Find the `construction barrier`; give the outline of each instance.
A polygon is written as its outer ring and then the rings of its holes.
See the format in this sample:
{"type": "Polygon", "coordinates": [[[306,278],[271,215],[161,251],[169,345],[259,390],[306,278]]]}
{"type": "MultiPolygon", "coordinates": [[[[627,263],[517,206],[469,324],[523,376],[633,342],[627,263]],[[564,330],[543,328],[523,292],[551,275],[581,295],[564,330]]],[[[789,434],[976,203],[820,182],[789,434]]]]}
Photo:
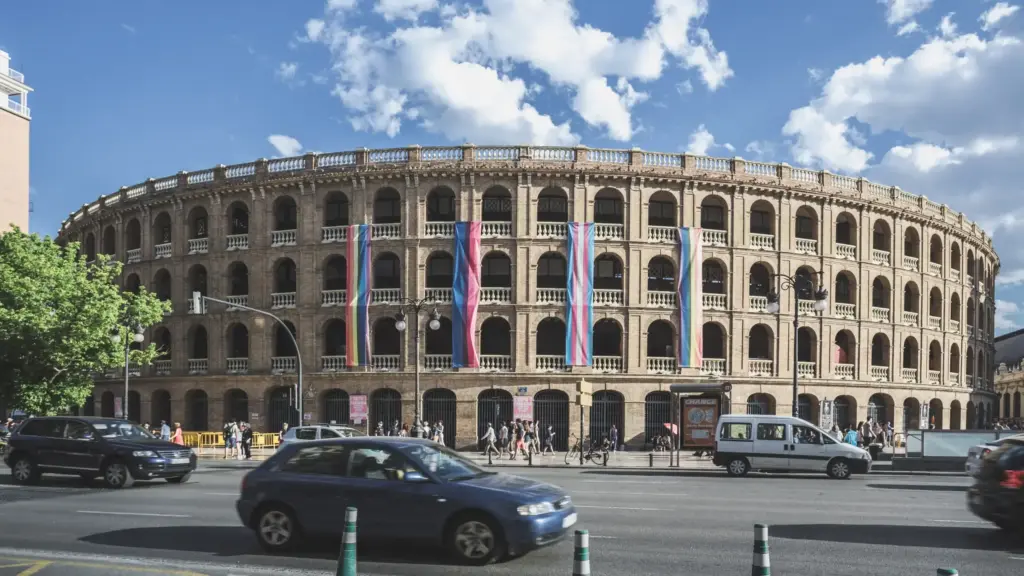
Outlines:
{"type": "MultiPolygon", "coordinates": [[[[223,450],[225,447],[223,432],[212,432],[208,431],[204,432],[192,431],[194,432],[183,432],[183,439],[184,445],[195,449],[202,454],[204,450],[223,450]]],[[[252,449],[276,449],[280,443],[278,433],[254,433],[252,440],[252,449]]]]}

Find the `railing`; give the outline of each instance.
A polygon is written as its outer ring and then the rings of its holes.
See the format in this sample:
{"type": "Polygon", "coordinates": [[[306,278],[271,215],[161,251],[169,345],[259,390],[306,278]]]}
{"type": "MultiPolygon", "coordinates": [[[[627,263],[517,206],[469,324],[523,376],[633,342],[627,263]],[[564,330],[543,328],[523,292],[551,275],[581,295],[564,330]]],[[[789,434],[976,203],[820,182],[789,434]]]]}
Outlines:
{"type": "Polygon", "coordinates": [[[800,315],[817,315],[817,312],[814,307],[816,301],[805,299],[798,299],[798,307],[800,315]]]}
{"type": "MultiPolygon", "coordinates": [[[[652,242],[661,242],[674,243],[678,241],[678,229],[674,227],[648,225],[648,240],[652,242]]],[[[707,231],[702,231],[702,238],[704,233],[707,231]]]]}
{"type": "Polygon", "coordinates": [[[248,250],[249,246],[248,233],[244,234],[238,234],[228,235],[226,238],[226,250],[230,251],[237,250],[248,250]]]}
{"type": "Polygon", "coordinates": [[[388,288],[378,289],[374,288],[371,293],[371,302],[374,304],[386,305],[384,304],[397,304],[401,299],[401,289],[395,288],[388,288]]]}
{"type": "Polygon", "coordinates": [[[271,232],[271,247],[290,246],[294,246],[297,242],[297,230],[276,230],[271,232]]]}
{"type": "Polygon", "coordinates": [[[718,246],[723,247],[728,245],[728,230],[702,229],[701,236],[702,234],[702,244],[706,246],[718,246]]]}
{"type": "Polygon", "coordinates": [[[919,315],[917,312],[909,311],[902,311],[902,322],[909,325],[916,326],[918,325],[919,315]]]}
{"type": "Polygon", "coordinates": [[[647,357],[647,371],[651,373],[664,374],[672,374],[678,371],[676,358],[672,357],[647,357]]]}
{"type": "Polygon", "coordinates": [[[975,335],[975,327],[972,325],[968,324],[967,329],[967,336],[972,339],[975,335]]]}
{"type": "Polygon", "coordinates": [[[346,363],[347,357],[342,355],[328,355],[321,357],[321,371],[326,372],[332,372],[345,371],[347,368],[346,363]]]}
{"type": "Polygon", "coordinates": [[[881,366],[871,365],[870,368],[870,376],[872,380],[881,381],[889,381],[889,366],[881,366]]]}
{"type": "Polygon", "coordinates": [[[188,240],[188,254],[204,254],[208,252],[209,244],[209,238],[193,238],[188,240]]]}
{"type": "Polygon", "coordinates": [[[901,369],[901,377],[903,381],[908,382],[918,382],[918,368],[907,368],[905,367],[901,369]]]}
{"type": "Polygon", "coordinates": [[[343,242],[347,241],[347,236],[348,226],[325,226],[321,228],[322,234],[321,243],[328,243],[343,242]]]}
{"type": "Polygon", "coordinates": [[[929,262],[929,273],[936,276],[942,276],[942,264],[934,262],[929,262]]]}
{"type": "Polygon", "coordinates": [[[231,374],[244,374],[248,373],[249,367],[249,360],[246,356],[245,358],[227,358],[226,360],[227,372],[231,374]]]}
{"type": "Polygon", "coordinates": [[[172,361],[164,359],[165,360],[154,360],[152,364],[154,372],[157,376],[165,376],[170,375],[172,367],[172,361]]]}
{"type": "Polygon", "coordinates": [[[24,83],[25,78],[22,73],[9,67],[6,71],[6,75],[12,79],[20,83],[24,83]]]}
{"type": "Polygon", "coordinates": [[[431,300],[438,303],[451,303],[453,300],[453,288],[425,288],[425,297],[427,300],[431,300]]]}
{"type": "Polygon", "coordinates": [[[950,331],[956,333],[960,333],[960,322],[957,320],[953,320],[951,319],[948,323],[950,331]]]}
{"type": "Polygon", "coordinates": [[[371,358],[371,368],[376,371],[396,371],[400,369],[400,355],[383,355],[373,354],[371,358]]]}
{"type": "Polygon", "coordinates": [[[597,223],[595,226],[595,239],[600,240],[620,240],[624,239],[624,225],[622,224],[597,223]]]}
{"type": "Polygon", "coordinates": [[[833,370],[835,377],[842,379],[853,379],[855,372],[855,365],[846,363],[837,363],[833,365],[833,370]]]}
{"type": "Polygon", "coordinates": [[[904,255],[903,258],[903,267],[908,270],[913,271],[919,271],[919,259],[916,257],[904,255]]]}
{"type": "Polygon", "coordinates": [[[750,306],[751,311],[760,312],[766,312],[768,300],[766,296],[758,296],[753,295],[749,296],[750,306]]]}
{"type": "Polygon", "coordinates": [[[948,372],[948,378],[949,382],[954,385],[960,385],[960,374],[956,372],[948,372]]]}
{"type": "Polygon", "coordinates": [[[723,310],[727,309],[727,294],[703,293],[702,296],[702,307],[705,309],[712,309],[723,310]]]}
{"type": "Polygon", "coordinates": [[[890,309],[872,306],[871,311],[871,320],[878,322],[884,322],[888,323],[890,320],[890,309]]]}
{"type": "MultiPolygon", "coordinates": [[[[721,376],[725,374],[726,370],[726,358],[703,358],[702,361],[701,370],[702,374],[721,376]]],[[[675,362],[673,358],[673,363],[675,362]]]]}
{"type": "Polygon", "coordinates": [[[797,375],[801,378],[817,378],[816,362],[801,361],[797,361],[797,375]]]}
{"type": "Polygon", "coordinates": [[[676,293],[667,291],[647,291],[647,306],[668,307],[676,307],[676,293]]]}
{"type": "Polygon", "coordinates": [[[961,277],[961,271],[957,269],[951,269],[950,272],[950,278],[955,282],[959,282],[961,277]]]}
{"type": "Polygon", "coordinates": [[[772,360],[760,359],[748,359],[748,373],[750,376],[763,377],[770,377],[774,375],[774,364],[772,360]]]}
{"type": "Polygon", "coordinates": [[[229,303],[226,309],[227,311],[231,311],[240,310],[239,306],[248,306],[248,295],[230,295],[224,299],[229,303]]]}
{"type": "Polygon", "coordinates": [[[537,370],[544,371],[564,371],[566,368],[564,355],[537,355],[535,358],[535,366],[537,370]]]}
{"type": "Polygon", "coordinates": [[[511,237],[512,233],[512,222],[485,222],[482,223],[481,230],[481,235],[484,237],[511,237]]]}
{"type": "Polygon", "coordinates": [[[427,354],[423,356],[423,368],[429,370],[441,371],[446,370],[450,370],[452,367],[452,354],[427,354]]]}
{"type": "Polygon", "coordinates": [[[286,356],[282,357],[271,357],[271,371],[277,373],[289,373],[296,372],[298,362],[296,356],[286,356]]]}
{"type": "Polygon", "coordinates": [[[766,234],[750,233],[750,243],[752,248],[763,250],[775,250],[775,236],[770,234],[766,234]]]}
{"type": "Polygon", "coordinates": [[[296,307],[296,292],[283,292],[279,293],[271,293],[271,309],[292,308],[296,307]]]}
{"type": "Polygon", "coordinates": [[[941,371],[937,370],[928,370],[928,380],[930,384],[939,384],[941,377],[941,371]]]}
{"type": "Polygon", "coordinates": [[[483,303],[508,303],[512,302],[512,288],[508,287],[483,287],[480,292],[480,301],[483,303]]]}
{"type": "Polygon", "coordinates": [[[172,254],[172,244],[168,242],[169,243],[158,244],[154,245],[154,258],[157,259],[166,258],[170,258],[172,254]]]}
{"type": "Polygon", "coordinates": [[[538,288],[536,291],[537,304],[564,304],[566,301],[566,289],[562,288],[538,288]]]}
{"type": "Polygon", "coordinates": [[[623,369],[623,360],[621,356],[593,356],[593,367],[594,371],[602,373],[620,373],[623,369]]]}
{"type": "Polygon", "coordinates": [[[836,255],[841,258],[856,260],[856,245],[840,244],[836,244],[836,255]]]}
{"type": "Polygon", "coordinates": [[[808,254],[817,254],[817,245],[818,243],[816,239],[795,238],[795,250],[798,252],[808,254]]]}
{"type": "Polygon", "coordinates": [[[16,113],[27,117],[31,116],[29,107],[19,102],[9,98],[4,99],[7,108],[16,113]]]}
{"type": "Polygon", "coordinates": [[[566,223],[546,222],[537,222],[537,236],[541,237],[564,238],[567,234],[567,227],[566,223]]]}
{"type": "Polygon", "coordinates": [[[502,372],[511,372],[513,368],[513,357],[510,355],[480,355],[480,367],[482,370],[502,372]]]}
{"type": "Polygon", "coordinates": [[[856,304],[836,302],[832,304],[835,317],[841,318],[856,319],[856,304]]]}
{"type": "Polygon", "coordinates": [[[879,265],[890,266],[892,261],[890,259],[891,253],[888,251],[876,249],[872,249],[871,254],[872,262],[879,265]]]}
{"type": "Polygon", "coordinates": [[[595,289],[593,299],[594,304],[597,305],[620,306],[624,304],[624,291],[622,290],[595,289]]]}
{"type": "Polygon", "coordinates": [[[937,316],[933,316],[929,315],[928,324],[929,328],[939,330],[941,329],[942,321],[941,317],[937,316]]]}
{"type": "Polygon", "coordinates": [[[373,240],[396,239],[401,238],[401,223],[387,223],[385,224],[373,224],[371,227],[371,236],[373,240]]]}
{"type": "Polygon", "coordinates": [[[204,298],[200,300],[200,307],[199,311],[195,310],[195,301],[191,298],[189,298],[187,306],[187,312],[190,314],[207,314],[207,302],[204,298]]]}
{"type": "Polygon", "coordinates": [[[135,249],[130,249],[126,251],[127,263],[130,264],[140,262],[142,258],[142,251],[140,247],[135,249]]]}
{"type": "Polygon", "coordinates": [[[321,306],[343,306],[347,304],[347,290],[343,289],[339,290],[321,290],[321,306]]]}
{"type": "Polygon", "coordinates": [[[454,222],[426,222],[424,226],[424,233],[426,237],[450,238],[454,236],[454,222]]]}
{"type": "Polygon", "coordinates": [[[205,375],[208,371],[208,359],[204,358],[199,359],[188,359],[188,373],[191,375],[205,375]]]}

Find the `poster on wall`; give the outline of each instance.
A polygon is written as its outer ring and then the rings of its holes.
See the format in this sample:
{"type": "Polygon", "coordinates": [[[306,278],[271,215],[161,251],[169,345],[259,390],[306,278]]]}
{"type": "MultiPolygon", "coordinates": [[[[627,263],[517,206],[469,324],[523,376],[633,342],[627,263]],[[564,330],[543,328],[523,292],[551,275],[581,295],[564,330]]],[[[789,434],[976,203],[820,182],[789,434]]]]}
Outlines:
{"type": "Polygon", "coordinates": [[[513,411],[513,418],[518,420],[531,421],[533,420],[533,397],[529,396],[517,396],[513,398],[514,402],[513,411]]]}
{"type": "Polygon", "coordinates": [[[833,405],[833,401],[825,399],[821,402],[819,418],[819,428],[827,432],[831,431],[834,424],[833,405]]]}
{"type": "Polygon", "coordinates": [[[719,402],[717,398],[686,398],[683,402],[683,447],[713,447],[715,439],[715,430],[717,423],[719,411],[719,402]]]}
{"type": "Polygon", "coordinates": [[[930,407],[928,403],[922,403],[920,407],[920,414],[919,429],[926,430],[930,428],[930,420],[929,415],[930,407]]]}
{"type": "Polygon", "coordinates": [[[365,422],[368,417],[368,412],[367,395],[351,395],[349,398],[349,403],[350,413],[349,417],[352,424],[360,424],[365,422]]]}

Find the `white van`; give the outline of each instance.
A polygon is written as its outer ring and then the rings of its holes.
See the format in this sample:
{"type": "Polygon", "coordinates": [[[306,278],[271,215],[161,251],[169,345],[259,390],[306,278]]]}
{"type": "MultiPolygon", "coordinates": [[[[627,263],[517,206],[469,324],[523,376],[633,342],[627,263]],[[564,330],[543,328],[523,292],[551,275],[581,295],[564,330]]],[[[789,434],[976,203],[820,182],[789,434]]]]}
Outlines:
{"type": "Polygon", "coordinates": [[[859,474],[871,472],[871,456],[866,450],[839,441],[809,422],[791,416],[757,415],[731,415],[720,416],[717,426],[714,464],[725,467],[731,476],[743,476],[751,470],[797,472],[824,472],[830,477],[844,479],[855,473],[859,474]]]}

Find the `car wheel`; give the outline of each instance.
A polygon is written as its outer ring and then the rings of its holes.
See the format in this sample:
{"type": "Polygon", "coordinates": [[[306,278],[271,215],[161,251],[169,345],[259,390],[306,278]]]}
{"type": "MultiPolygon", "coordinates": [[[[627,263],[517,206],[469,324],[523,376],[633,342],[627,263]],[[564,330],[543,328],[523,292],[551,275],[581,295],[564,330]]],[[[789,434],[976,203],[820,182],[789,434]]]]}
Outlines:
{"type": "Polygon", "coordinates": [[[289,551],[295,548],[300,537],[300,528],[292,512],[284,507],[276,505],[270,505],[260,510],[257,514],[255,525],[255,529],[258,541],[267,552],[274,553],[280,553],[289,551]]]}
{"type": "Polygon", "coordinates": [[[730,460],[727,465],[727,470],[729,475],[735,477],[740,477],[744,476],[749,472],[750,468],[748,461],[744,458],[738,457],[730,460]]]}
{"type": "Polygon", "coordinates": [[[184,475],[176,477],[171,477],[166,479],[169,483],[178,484],[182,484],[188,482],[191,476],[191,472],[184,475]]]}
{"type": "Polygon", "coordinates": [[[482,515],[474,514],[460,517],[452,523],[448,539],[448,545],[452,553],[459,562],[470,565],[483,566],[500,557],[505,553],[505,542],[501,531],[495,521],[482,515]]]}
{"type": "Polygon", "coordinates": [[[20,485],[28,485],[37,483],[41,475],[37,467],[30,457],[26,456],[22,456],[15,461],[11,468],[11,474],[13,482],[20,485]]]}
{"type": "Polygon", "coordinates": [[[116,489],[129,487],[135,482],[126,464],[120,460],[111,460],[104,466],[102,474],[104,484],[107,488],[116,489]]]}
{"type": "Polygon", "coordinates": [[[828,463],[827,473],[829,477],[836,479],[848,479],[851,475],[850,463],[844,458],[836,458],[828,463]]]}

